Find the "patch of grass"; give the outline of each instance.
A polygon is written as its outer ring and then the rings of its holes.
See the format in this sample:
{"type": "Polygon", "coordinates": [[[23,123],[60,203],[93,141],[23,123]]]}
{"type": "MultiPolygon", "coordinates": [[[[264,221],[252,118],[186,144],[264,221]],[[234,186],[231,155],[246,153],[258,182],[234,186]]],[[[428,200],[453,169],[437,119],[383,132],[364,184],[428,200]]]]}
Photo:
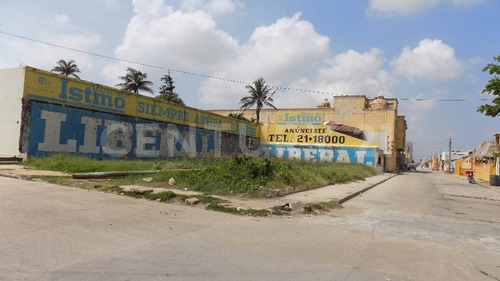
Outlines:
{"type": "Polygon", "coordinates": [[[92,159],[87,157],[64,154],[56,154],[45,157],[31,157],[21,163],[23,166],[36,169],[44,170],[59,171],[71,173],[101,172],[116,171],[160,170],[179,169],[190,168],[195,168],[203,166],[203,161],[191,161],[188,159],[151,160],[146,160],[106,159],[92,159]]]}
{"type": "Polygon", "coordinates": [[[240,215],[259,216],[268,216],[267,210],[241,209],[230,207],[225,206],[222,204],[227,202],[227,201],[217,198],[210,196],[199,195],[191,196],[183,195],[170,191],[166,191],[157,193],[153,193],[139,194],[132,192],[128,191],[124,191],[121,187],[117,186],[111,187],[103,189],[107,192],[112,192],[118,194],[135,198],[143,198],[154,201],[166,202],[170,201],[175,198],[179,198],[183,200],[190,198],[197,198],[200,204],[205,205],[205,209],[228,213],[240,215]]]}
{"type": "Polygon", "coordinates": [[[168,201],[178,195],[171,191],[163,191],[165,192],[155,193],[148,193],[144,195],[145,198],[151,200],[158,200],[162,202],[168,201]]]}
{"type": "Polygon", "coordinates": [[[114,185],[113,186],[107,187],[102,187],[98,189],[101,191],[103,191],[109,193],[113,193],[125,196],[136,198],[141,198],[145,197],[141,194],[136,193],[131,191],[126,191],[122,188],[120,186],[114,185]]]}
{"type": "Polygon", "coordinates": [[[341,208],[343,207],[339,204],[338,200],[331,200],[329,201],[316,203],[311,205],[312,208],[315,209],[323,211],[328,211],[332,209],[341,208]]]}
{"type": "Polygon", "coordinates": [[[22,164],[28,167],[39,169],[72,172],[90,172],[136,170],[163,170],[159,174],[146,175],[153,178],[152,182],[147,184],[142,181],[143,175],[131,175],[114,179],[110,182],[101,182],[104,186],[137,184],[151,186],[165,186],[171,177],[177,182],[176,188],[198,191],[208,195],[223,195],[228,196],[243,195],[249,197],[263,197],[272,196],[274,190],[298,187],[305,187],[310,188],[359,180],[364,180],[366,177],[376,175],[376,170],[365,165],[349,163],[312,162],[287,160],[275,158],[262,158],[239,155],[220,157],[203,157],[144,161],[136,160],[99,160],[82,157],[61,154],[42,158],[31,158],[22,164]],[[175,170],[171,169],[201,169],[199,170],[175,170]]]}

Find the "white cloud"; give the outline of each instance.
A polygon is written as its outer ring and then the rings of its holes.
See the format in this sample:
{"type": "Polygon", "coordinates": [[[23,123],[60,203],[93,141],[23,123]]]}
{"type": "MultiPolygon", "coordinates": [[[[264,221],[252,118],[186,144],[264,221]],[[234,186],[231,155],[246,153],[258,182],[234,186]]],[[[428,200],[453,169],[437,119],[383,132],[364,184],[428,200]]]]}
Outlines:
{"type": "MultiPolygon", "coordinates": [[[[234,59],[238,46],[237,41],[224,31],[217,29],[216,23],[207,12],[199,10],[193,12],[173,11],[172,7],[163,5],[163,0],[134,0],[134,10],[136,14],[130,21],[121,44],[115,51],[117,57],[124,59],[142,62],[167,67],[178,68],[186,70],[191,69],[198,72],[205,71],[215,71],[234,59]]],[[[107,69],[102,73],[108,73],[107,69]]]]}
{"type": "MultiPolygon", "coordinates": [[[[7,45],[5,57],[9,59],[0,63],[0,67],[9,67],[21,65],[28,65],[42,69],[49,70],[53,68],[58,60],[62,59],[69,60],[73,58],[83,73],[93,68],[93,63],[87,55],[65,49],[57,48],[47,45],[30,41],[20,40],[14,40],[7,38],[3,43],[1,38],[0,43],[7,45]],[[32,50],[38,50],[35,52],[32,50]],[[42,57],[40,54],[44,54],[42,57]]],[[[101,40],[99,34],[73,34],[75,35],[42,33],[35,37],[41,41],[48,42],[54,42],[62,46],[83,50],[90,50],[100,44],[101,40]]],[[[84,80],[86,75],[81,75],[84,80]]]]}
{"type": "MultiPolygon", "coordinates": [[[[148,73],[149,72],[142,69],[138,69],[136,66],[125,64],[127,63],[118,63],[116,64],[110,64],[106,66],[101,70],[101,74],[107,79],[107,83],[106,84],[112,87],[120,82],[118,78],[119,76],[123,76],[125,74],[127,67],[131,67],[139,70],[140,71],[148,73]]],[[[147,80],[152,81],[149,76],[147,80]]]]}
{"type": "MultiPolygon", "coordinates": [[[[352,50],[337,55],[326,62],[327,66],[319,69],[313,81],[303,78],[292,83],[290,87],[295,89],[312,90],[319,92],[325,92],[344,95],[363,94],[369,96],[375,96],[380,93],[386,95],[390,95],[390,91],[396,80],[386,71],[382,69],[386,58],[381,50],[373,48],[368,52],[362,53],[352,50]]],[[[321,95],[317,93],[287,91],[275,97],[278,105],[286,107],[295,107],[314,106],[319,105],[324,98],[331,98],[331,95],[321,95]]]]}
{"type": "Polygon", "coordinates": [[[241,1],[225,0],[183,0],[181,3],[181,9],[188,11],[195,11],[199,9],[203,10],[211,14],[222,14],[233,13],[243,8],[243,4],[241,1]]]}
{"type": "Polygon", "coordinates": [[[274,97],[275,103],[273,104],[279,108],[307,108],[314,107],[318,105],[326,98],[332,103],[332,95],[326,94],[320,94],[317,92],[333,92],[331,86],[323,82],[313,82],[306,78],[301,78],[291,83],[287,88],[295,89],[298,91],[284,90],[278,90],[274,97]]]}
{"type": "MultiPolygon", "coordinates": [[[[232,63],[226,66],[225,70],[214,74],[219,77],[229,77],[240,80],[250,82],[262,77],[266,80],[268,85],[279,85],[281,78],[301,74],[302,76],[305,69],[315,64],[329,53],[329,38],[316,33],[312,24],[308,21],[300,20],[300,12],[290,18],[286,17],[277,20],[273,25],[258,27],[251,36],[248,42],[239,49],[237,57],[232,63]]],[[[205,80],[200,87],[200,102],[209,107],[223,107],[234,106],[246,93],[244,85],[226,83],[215,80],[205,80]]]]}
{"type": "Polygon", "coordinates": [[[359,90],[354,89],[351,85],[347,91],[359,91],[368,90],[366,86],[370,86],[382,90],[385,86],[376,81],[385,82],[386,73],[380,69],[383,65],[385,58],[382,50],[373,47],[370,52],[362,53],[351,50],[335,56],[332,60],[328,61],[329,66],[319,70],[318,77],[321,81],[337,82],[338,81],[347,82],[350,84],[356,84],[359,90]]]}
{"type": "Polygon", "coordinates": [[[274,79],[286,74],[292,73],[300,70],[302,66],[315,62],[328,54],[330,39],[315,32],[313,24],[307,21],[300,20],[301,13],[297,13],[291,18],[286,17],[278,20],[272,25],[258,27],[252,34],[248,43],[241,48],[240,55],[240,61],[236,67],[251,66],[254,70],[256,75],[260,74],[270,76],[274,79]]]}
{"type": "Polygon", "coordinates": [[[54,14],[54,19],[56,22],[57,23],[61,24],[65,24],[69,22],[69,17],[67,15],[61,14],[56,14],[55,16],[54,14]]]}
{"type": "Polygon", "coordinates": [[[420,41],[419,45],[413,49],[409,47],[405,47],[400,55],[391,62],[395,73],[400,75],[404,75],[411,81],[416,78],[432,81],[438,81],[451,80],[456,78],[463,72],[463,65],[461,61],[456,58],[454,49],[451,47],[445,44],[440,40],[432,40],[427,38],[420,41]]]}
{"type": "Polygon", "coordinates": [[[451,4],[457,6],[468,6],[484,2],[484,0],[370,0],[368,11],[376,14],[385,16],[404,15],[415,14],[430,8],[437,6],[442,3],[446,3],[451,4]]]}

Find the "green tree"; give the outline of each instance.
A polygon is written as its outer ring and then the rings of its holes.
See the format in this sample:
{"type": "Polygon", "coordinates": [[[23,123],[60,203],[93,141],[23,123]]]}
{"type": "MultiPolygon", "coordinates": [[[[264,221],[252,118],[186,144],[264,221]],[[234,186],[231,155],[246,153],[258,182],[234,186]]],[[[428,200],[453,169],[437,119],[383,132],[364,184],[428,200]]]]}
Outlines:
{"type": "Polygon", "coordinates": [[[182,105],[185,105],[184,101],[179,97],[177,93],[174,92],[175,86],[174,87],[174,82],[169,72],[168,74],[163,76],[161,79],[165,84],[160,87],[160,91],[158,96],[154,97],[157,99],[166,101],[182,105]]]}
{"type": "Polygon", "coordinates": [[[51,72],[55,72],[65,76],[72,76],[78,79],[80,79],[78,75],[75,73],[80,73],[80,71],[77,65],[74,60],[66,61],[62,59],[58,61],[56,66],[51,70],[51,72]]]}
{"type": "Polygon", "coordinates": [[[266,85],[264,80],[262,77],[252,83],[252,85],[246,85],[245,87],[251,95],[242,98],[240,102],[241,104],[241,108],[244,111],[256,105],[256,120],[257,124],[260,124],[260,112],[263,107],[268,106],[277,109],[271,102],[273,102],[272,96],[275,92],[270,87],[266,85]]]}
{"type": "Polygon", "coordinates": [[[141,91],[145,91],[154,94],[154,91],[150,87],[153,83],[147,80],[147,73],[143,73],[135,69],[128,67],[127,71],[125,76],[119,76],[118,78],[124,81],[123,83],[115,84],[122,90],[129,91],[137,94],[141,91]]]}
{"type": "MultiPolygon", "coordinates": [[[[496,75],[491,79],[490,79],[482,91],[482,93],[486,93],[491,94],[495,96],[492,101],[492,104],[485,104],[478,107],[477,111],[483,113],[487,116],[496,117],[500,112],[500,77],[497,75],[500,75],[500,65],[494,64],[492,63],[487,65],[487,66],[483,68],[483,72],[488,71],[492,75],[496,75]]],[[[500,62],[500,55],[494,57],[494,60],[500,62]]]]}
{"type": "Polygon", "coordinates": [[[239,120],[251,122],[248,119],[243,116],[243,112],[238,112],[240,113],[229,113],[228,116],[230,118],[239,120]]]}

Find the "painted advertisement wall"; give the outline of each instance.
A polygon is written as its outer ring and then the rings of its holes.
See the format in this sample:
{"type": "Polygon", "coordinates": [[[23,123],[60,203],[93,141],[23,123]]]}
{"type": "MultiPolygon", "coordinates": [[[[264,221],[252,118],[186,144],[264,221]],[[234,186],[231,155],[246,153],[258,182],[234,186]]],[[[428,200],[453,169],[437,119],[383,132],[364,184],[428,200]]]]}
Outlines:
{"type": "Polygon", "coordinates": [[[238,134],[242,133],[248,136],[257,136],[257,126],[205,111],[161,101],[151,98],[84,81],[60,76],[30,67],[26,67],[24,90],[24,98],[34,100],[66,105],[74,107],[130,116],[194,127],[238,134]]]}
{"type": "Polygon", "coordinates": [[[376,166],[378,156],[377,153],[377,145],[372,143],[337,132],[331,130],[330,126],[323,125],[323,114],[316,111],[278,111],[276,119],[276,123],[268,125],[262,126],[261,131],[261,141],[265,143],[262,147],[262,155],[273,155],[281,158],[296,159],[314,161],[345,162],[360,163],[372,166],[376,166]]]}
{"type": "Polygon", "coordinates": [[[220,132],[181,125],[123,116],[33,101],[29,103],[30,113],[29,140],[27,146],[27,151],[29,155],[41,156],[54,153],[85,154],[91,156],[101,158],[123,157],[132,158],[181,157],[192,157],[204,154],[220,155],[220,149],[221,145],[220,132]]]}
{"type": "Polygon", "coordinates": [[[157,100],[152,98],[126,92],[81,80],[73,79],[32,68],[25,67],[22,113],[23,117],[20,141],[21,152],[30,155],[41,156],[56,153],[81,154],[98,158],[146,158],[191,157],[206,154],[215,155],[245,153],[257,150],[260,144],[257,127],[251,124],[204,111],[157,100]]]}
{"type": "Polygon", "coordinates": [[[32,68],[25,67],[23,99],[23,123],[20,140],[21,152],[31,155],[44,155],[55,153],[83,154],[99,158],[110,158],[115,157],[138,158],[192,157],[205,154],[215,155],[259,152],[266,156],[273,155],[284,158],[320,161],[354,162],[374,166],[377,162],[377,145],[331,130],[329,126],[323,125],[323,115],[316,111],[277,111],[276,121],[273,125],[262,126],[260,130],[254,125],[204,111],[160,101],[151,98],[125,92],[85,81],[68,78],[32,68]]]}
{"type": "Polygon", "coordinates": [[[272,144],[265,144],[262,146],[263,156],[276,156],[280,158],[313,161],[340,162],[349,163],[359,163],[375,167],[377,158],[376,148],[341,147],[312,145],[308,146],[298,145],[272,144]]]}

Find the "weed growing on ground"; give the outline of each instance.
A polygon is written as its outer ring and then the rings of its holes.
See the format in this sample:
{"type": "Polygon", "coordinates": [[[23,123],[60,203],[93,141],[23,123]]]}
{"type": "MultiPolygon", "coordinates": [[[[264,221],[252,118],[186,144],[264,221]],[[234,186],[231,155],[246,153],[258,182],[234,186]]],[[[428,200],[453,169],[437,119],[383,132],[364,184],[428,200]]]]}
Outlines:
{"type": "MultiPolygon", "coordinates": [[[[241,155],[218,157],[204,157],[158,160],[100,160],[62,154],[41,158],[30,158],[22,164],[28,167],[48,170],[63,171],[72,173],[81,172],[94,172],[140,170],[159,170],[163,172],[147,176],[154,178],[152,182],[147,184],[142,181],[143,175],[131,175],[120,178],[112,179],[112,184],[117,185],[139,184],[154,187],[164,187],[171,177],[177,182],[176,188],[193,190],[208,194],[234,196],[262,197],[271,196],[275,190],[297,187],[311,188],[334,184],[344,183],[357,180],[363,180],[367,177],[376,175],[375,169],[366,165],[349,163],[314,162],[287,160],[275,158],[252,157],[241,155]]],[[[107,187],[111,183],[105,183],[107,187]]]]}

